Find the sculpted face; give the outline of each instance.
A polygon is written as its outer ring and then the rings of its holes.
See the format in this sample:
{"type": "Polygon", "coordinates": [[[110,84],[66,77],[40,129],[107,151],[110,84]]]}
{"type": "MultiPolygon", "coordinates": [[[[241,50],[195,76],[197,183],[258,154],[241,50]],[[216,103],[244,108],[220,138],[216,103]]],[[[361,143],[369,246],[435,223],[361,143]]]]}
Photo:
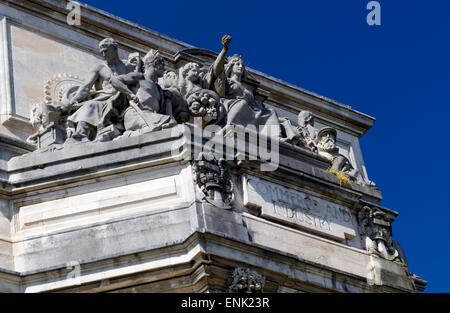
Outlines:
{"type": "Polygon", "coordinates": [[[245,67],[242,61],[242,60],[239,59],[233,63],[233,70],[232,68],[233,74],[237,74],[239,77],[243,75],[245,67]]]}
{"type": "Polygon", "coordinates": [[[332,152],[335,150],[336,146],[336,140],[335,135],[330,132],[326,132],[328,133],[323,134],[318,144],[318,149],[322,151],[328,152],[332,152]]]}
{"type": "Polygon", "coordinates": [[[313,118],[314,118],[313,114],[308,111],[303,111],[299,114],[298,119],[298,124],[301,126],[305,126],[309,124],[314,125],[314,121],[313,118]]]}
{"type": "Polygon", "coordinates": [[[164,62],[165,61],[161,58],[159,58],[155,61],[154,68],[155,72],[156,72],[158,77],[162,77],[164,74],[165,67],[164,62]]]}
{"type": "Polygon", "coordinates": [[[189,65],[188,63],[188,69],[186,74],[186,79],[192,82],[194,82],[198,80],[200,72],[199,71],[199,67],[198,65],[194,63],[190,63],[189,65]]]}
{"type": "Polygon", "coordinates": [[[117,58],[117,48],[114,46],[110,44],[105,44],[101,45],[99,50],[101,54],[107,62],[112,61],[117,58]]]}
{"type": "Polygon", "coordinates": [[[177,74],[172,71],[167,71],[163,76],[163,87],[165,88],[169,88],[175,86],[176,86],[177,82],[178,79],[177,74]]]}

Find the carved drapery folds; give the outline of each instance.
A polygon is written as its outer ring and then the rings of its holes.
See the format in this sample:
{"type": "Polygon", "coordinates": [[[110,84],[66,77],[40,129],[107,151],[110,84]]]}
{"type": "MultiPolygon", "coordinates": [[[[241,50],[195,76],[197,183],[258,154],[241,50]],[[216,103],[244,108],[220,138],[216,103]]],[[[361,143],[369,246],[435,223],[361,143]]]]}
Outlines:
{"type": "Polygon", "coordinates": [[[386,213],[376,208],[372,208],[365,206],[360,211],[358,215],[360,233],[365,242],[366,249],[371,253],[390,261],[395,261],[407,267],[406,258],[399,244],[392,239],[392,231],[391,222],[386,213]]]}
{"type": "Polygon", "coordinates": [[[217,158],[213,153],[201,153],[198,161],[192,161],[192,167],[194,180],[199,192],[201,200],[220,208],[230,209],[233,199],[233,184],[229,170],[229,166],[225,160],[221,158],[217,158]]]}
{"type": "Polygon", "coordinates": [[[229,293],[262,293],[264,288],[265,282],[265,276],[261,274],[254,270],[247,268],[237,267],[233,272],[231,276],[229,285],[228,290],[229,293]]]}

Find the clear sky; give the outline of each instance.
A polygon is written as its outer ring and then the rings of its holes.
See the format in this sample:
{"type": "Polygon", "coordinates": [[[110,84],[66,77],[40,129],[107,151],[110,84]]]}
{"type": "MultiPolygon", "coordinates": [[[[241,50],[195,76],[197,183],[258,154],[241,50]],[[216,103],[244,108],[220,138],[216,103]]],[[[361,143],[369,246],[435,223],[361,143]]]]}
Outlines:
{"type": "Polygon", "coordinates": [[[234,1],[199,1],[83,0],[88,4],[194,46],[219,52],[221,48],[220,40],[223,34],[230,34],[233,38],[229,54],[239,53],[249,67],[350,106],[356,110],[377,118],[374,128],[360,140],[369,178],[377,183],[384,196],[382,205],[401,213],[393,227],[394,239],[399,241],[407,254],[410,270],[429,282],[426,292],[450,292],[450,245],[448,241],[450,208],[447,197],[450,164],[445,163],[450,151],[444,135],[450,112],[450,4],[449,0],[421,1],[416,0],[394,1],[381,0],[381,26],[369,26],[366,21],[368,0],[354,0],[234,1]]]}

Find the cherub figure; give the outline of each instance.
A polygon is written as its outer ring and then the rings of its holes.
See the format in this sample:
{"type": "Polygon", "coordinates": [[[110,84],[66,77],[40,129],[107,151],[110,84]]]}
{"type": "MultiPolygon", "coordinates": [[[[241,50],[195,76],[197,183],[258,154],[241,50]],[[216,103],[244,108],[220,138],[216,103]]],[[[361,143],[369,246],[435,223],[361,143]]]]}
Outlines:
{"type": "Polygon", "coordinates": [[[195,116],[201,116],[205,125],[211,123],[220,124],[226,114],[224,106],[221,103],[220,98],[225,98],[225,82],[226,80],[224,68],[228,47],[231,41],[231,36],[224,36],[222,40],[223,45],[223,49],[215,61],[207,71],[202,70],[198,64],[193,62],[188,63],[179,69],[178,82],[176,87],[179,93],[187,103],[190,115],[195,116]]]}

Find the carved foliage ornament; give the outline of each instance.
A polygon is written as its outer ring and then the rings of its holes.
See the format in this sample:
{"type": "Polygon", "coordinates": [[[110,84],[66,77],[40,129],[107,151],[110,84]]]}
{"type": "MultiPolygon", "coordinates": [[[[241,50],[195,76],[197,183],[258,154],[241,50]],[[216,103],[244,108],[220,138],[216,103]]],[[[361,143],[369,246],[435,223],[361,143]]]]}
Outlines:
{"type": "Polygon", "coordinates": [[[400,247],[392,238],[391,229],[391,223],[386,213],[378,209],[371,208],[366,206],[361,209],[358,215],[358,218],[360,226],[360,233],[365,239],[366,249],[371,253],[391,261],[396,261],[406,265],[406,260],[400,247]]]}
{"type": "Polygon", "coordinates": [[[201,200],[220,208],[229,209],[231,208],[231,204],[233,200],[233,184],[229,170],[229,166],[225,160],[221,158],[217,158],[213,153],[201,153],[199,158],[200,160],[192,162],[192,166],[194,181],[199,191],[201,200]]]}
{"type": "Polygon", "coordinates": [[[233,272],[231,277],[231,281],[229,285],[228,292],[233,293],[262,293],[265,283],[265,276],[264,276],[256,271],[247,268],[237,267],[233,272]]]}

